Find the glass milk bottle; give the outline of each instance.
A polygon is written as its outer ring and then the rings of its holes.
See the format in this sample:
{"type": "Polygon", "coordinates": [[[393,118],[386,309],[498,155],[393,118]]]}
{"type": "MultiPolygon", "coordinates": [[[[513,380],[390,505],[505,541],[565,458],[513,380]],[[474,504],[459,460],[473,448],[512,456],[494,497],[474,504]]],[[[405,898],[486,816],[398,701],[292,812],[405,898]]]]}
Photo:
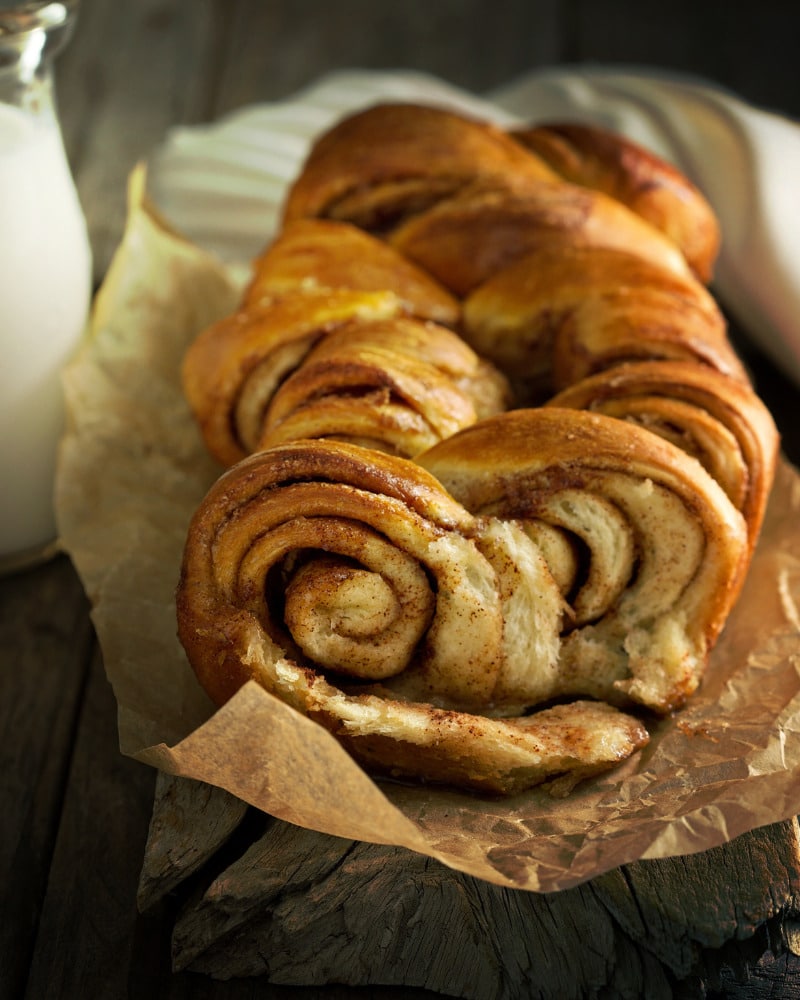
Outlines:
{"type": "Polygon", "coordinates": [[[77,1],[10,4],[0,0],[0,571],[7,572],[45,558],[57,550],[53,496],[55,463],[64,417],[60,372],[77,346],[85,326],[91,293],[91,263],[86,227],[65,154],[53,94],[51,62],[70,36],[77,1]]]}

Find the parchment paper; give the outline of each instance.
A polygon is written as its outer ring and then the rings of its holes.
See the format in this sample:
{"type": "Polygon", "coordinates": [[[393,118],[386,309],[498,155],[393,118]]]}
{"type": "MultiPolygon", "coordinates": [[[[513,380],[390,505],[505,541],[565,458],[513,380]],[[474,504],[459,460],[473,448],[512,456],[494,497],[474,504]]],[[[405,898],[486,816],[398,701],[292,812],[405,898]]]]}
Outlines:
{"type": "Polygon", "coordinates": [[[177,640],[173,599],[186,527],[192,513],[219,470],[207,456],[181,394],[178,369],[183,349],[201,328],[234,307],[242,276],[169,231],[142,202],[143,173],[132,175],[128,228],[97,301],[87,344],[65,375],[69,423],[62,447],[57,486],[57,508],[62,540],[87,588],[106,668],[118,701],[121,752],[167,771],[215,784],[283,820],[341,837],[405,846],[490,882],[544,892],[569,887],[629,861],[705,850],[756,827],[792,817],[800,811],[800,476],[782,462],[761,540],[743,595],[715,651],[701,690],[684,711],[654,728],[652,744],[618,769],[583,784],[564,800],[538,789],[506,800],[372,781],[325,732],[251,683],[216,712],[198,686],[177,640]]]}

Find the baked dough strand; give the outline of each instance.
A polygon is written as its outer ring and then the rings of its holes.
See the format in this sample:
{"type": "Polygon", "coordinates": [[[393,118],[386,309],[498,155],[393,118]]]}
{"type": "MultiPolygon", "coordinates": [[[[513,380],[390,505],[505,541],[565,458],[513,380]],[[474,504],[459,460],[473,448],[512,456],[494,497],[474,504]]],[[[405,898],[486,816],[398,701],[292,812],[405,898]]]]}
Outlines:
{"type": "Polygon", "coordinates": [[[277,237],[256,261],[255,271],[236,312],[201,332],[186,352],[182,373],[184,390],[209,452],[225,467],[253,452],[288,439],[329,437],[363,443],[398,455],[413,456],[461,427],[510,406],[511,394],[507,380],[490,362],[480,358],[453,330],[460,318],[460,306],[441,286],[388,246],[349,225],[321,220],[300,220],[277,237]]]}
{"type": "Polygon", "coordinates": [[[283,441],[302,438],[333,438],[371,446],[380,450],[411,457],[481,417],[507,409],[510,397],[507,381],[451,331],[435,324],[399,317],[390,321],[348,324],[322,339],[277,391],[265,415],[259,447],[264,448],[283,441]]]}
{"type": "Polygon", "coordinates": [[[400,301],[405,312],[412,316],[454,328],[459,322],[460,306],[455,298],[427,274],[384,242],[347,223],[312,218],[297,220],[282,229],[253,263],[253,273],[243,296],[243,306],[257,305],[259,300],[292,292],[301,293],[311,290],[343,290],[369,292],[392,291],[400,301]]]}
{"type": "Polygon", "coordinates": [[[699,684],[710,652],[739,593],[748,557],[747,526],[724,492],[695,459],[645,429],[602,415],[553,407],[536,410],[518,410],[490,418],[445,440],[418,459],[465,507],[478,516],[547,522],[571,533],[579,541],[587,567],[569,596],[573,625],[567,622],[559,652],[558,693],[586,694],[614,703],[638,702],[662,714],[679,707],[699,684]]]}
{"type": "Polygon", "coordinates": [[[347,291],[313,290],[302,296],[289,295],[260,301],[257,306],[239,310],[202,331],[189,347],[183,359],[182,374],[184,391],[209,452],[223,465],[230,466],[257,449],[268,407],[279,386],[300,364],[320,338],[345,323],[359,317],[369,320],[390,318],[402,314],[401,302],[389,291],[365,293],[347,291]]]}
{"type": "Polygon", "coordinates": [[[727,326],[719,307],[705,287],[691,277],[679,276],[623,250],[556,242],[532,252],[479,286],[464,302],[463,334],[473,347],[512,377],[519,396],[536,401],[595,372],[632,360],[691,360],[704,367],[716,369],[746,383],[747,376],[727,337],[727,326]]]}
{"type": "Polygon", "coordinates": [[[512,136],[550,166],[565,180],[603,192],[624,204],[666,235],[678,246],[697,277],[706,284],[711,280],[720,244],[719,225],[713,210],[702,192],[678,169],[642,146],[623,136],[594,125],[554,122],[513,130],[512,136]]]}
{"type": "Polygon", "coordinates": [[[552,398],[547,405],[586,409],[640,425],[672,442],[697,459],[721,486],[731,501],[742,513],[747,524],[751,551],[756,545],[773,481],[778,454],[779,438],[773,419],[767,408],[748,384],[716,371],[684,361],[654,361],[624,364],[574,383],[552,398]]]}

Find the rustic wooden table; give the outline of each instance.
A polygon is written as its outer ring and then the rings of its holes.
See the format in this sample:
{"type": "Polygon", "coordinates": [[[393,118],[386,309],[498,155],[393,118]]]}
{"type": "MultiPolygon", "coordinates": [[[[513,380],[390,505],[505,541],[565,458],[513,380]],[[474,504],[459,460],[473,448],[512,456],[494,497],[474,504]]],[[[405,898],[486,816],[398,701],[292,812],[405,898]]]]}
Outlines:
{"type": "MultiPolygon", "coordinates": [[[[757,103],[800,117],[795,55],[800,19],[796,5],[766,0],[747,8],[720,2],[642,5],[624,0],[420,0],[388,4],[373,0],[347,0],[334,4],[304,0],[139,0],[135,3],[84,0],[75,38],[58,64],[58,92],[67,147],[89,223],[98,283],[122,231],[126,176],[133,165],[152,150],[172,124],[204,122],[245,103],[283,98],[327,70],[345,67],[420,68],[481,93],[535,67],[560,62],[624,62],[692,71],[729,87],[757,103]]],[[[170,972],[171,915],[168,902],[141,916],[136,911],[136,892],[153,801],[156,774],[118,753],[114,700],[92,630],[87,599],[69,560],[61,556],[47,564],[0,580],[0,777],[0,998],[180,998],[351,996],[406,998],[424,995],[413,988],[284,987],[269,984],[264,978],[222,983],[196,973],[170,972]]],[[[719,955],[713,976],[693,975],[690,995],[745,997],[800,996],[800,960],[778,948],[768,932],[740,948],[740,959],[762,957],[745,982],[734,950],[719,955]]],[[[800,440],[795,413],[796,390],[762,357],[747,356],[784,435],[785,452],[800,462],[800,440]]],[[[546,980],[531,974],[530,996],[545,995],[546,980]]],[[[784,933],[795,915],[788,910],[782,914],[784,933]]]]}

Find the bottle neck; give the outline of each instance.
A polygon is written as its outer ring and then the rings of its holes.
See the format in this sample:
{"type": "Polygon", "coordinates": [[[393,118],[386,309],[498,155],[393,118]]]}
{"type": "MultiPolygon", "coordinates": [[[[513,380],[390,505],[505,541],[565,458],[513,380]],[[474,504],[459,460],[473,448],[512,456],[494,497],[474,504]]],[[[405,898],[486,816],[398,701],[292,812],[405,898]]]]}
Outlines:
{"type": "Polygon", "coordinates": [[[0,100],[35,114],[52,113],[52,63],[55,56],[66,44],[72,32],[78,0],[64,0],[64,2],[29,2],[17,4],[11,8],[0,8],[0,100]]]}

